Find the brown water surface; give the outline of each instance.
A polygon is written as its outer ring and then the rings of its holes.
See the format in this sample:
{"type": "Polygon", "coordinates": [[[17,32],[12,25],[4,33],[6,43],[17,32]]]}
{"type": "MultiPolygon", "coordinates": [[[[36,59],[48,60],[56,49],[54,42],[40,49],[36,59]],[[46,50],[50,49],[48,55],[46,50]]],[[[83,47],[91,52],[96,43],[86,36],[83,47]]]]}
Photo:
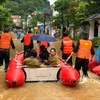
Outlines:
{"type": "MultiPolygon", "coordinates": [[[[43,83],[45,82],[31,83],[26,83],[22,86],[17,88],[8,88],[4,80],[5,74],[4,70],[2,69],[4,69],[3,65],[0,69],[0,100],[100,100],[100,78],[92,73],[90,72],[89,71],[89,76],[92,78],[87,80],[89,81],[87,81],[82,83],[81,81],[76,87],[68,87],[64,86],[59,82],[47,82],[43,83]]],[[[13,34],[14,43],[16,44],[16,47],[19,52],[23,50],[23,46],[20,42],[20,40],[17,40],[13,34]]],[[[49,49],[52,47],[55,47],[59,52],[60,42],[58,41],[55,43],[51,43],[51,47],[49,49]]],[[[11,56],[14,56],[14,52],[11,48],[11,56]]],[[[35,44],[35,48],[38,47],[36,41],[34,42],[35,44]]],[[[61,52],[57,55],[60,55],[61,57],[61,52]]]]}

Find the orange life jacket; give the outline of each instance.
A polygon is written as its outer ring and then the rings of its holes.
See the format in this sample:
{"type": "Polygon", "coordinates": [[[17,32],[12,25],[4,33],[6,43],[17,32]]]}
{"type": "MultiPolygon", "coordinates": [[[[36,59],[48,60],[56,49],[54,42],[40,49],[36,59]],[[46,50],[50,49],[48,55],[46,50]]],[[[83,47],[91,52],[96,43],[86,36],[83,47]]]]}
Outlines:
{"type": "Polygon", "coordinates": [[[11,36],[9,33],[3,33],[1,36],[1,41],[0,48],[5,49],[9,49],[10,48],[11,36]]]}
{"type": "Polygon", "coordinates": [[[44,45],[46,49],[47,47],[48,49],[48,42],[41,41],[39,42],[39,46],[40,46],[44,45]]]}
{"type": "Polygon", "coordinates": [[[1,34],[0,36],[0,49],[1,47],[1,34]]]}
{"type": "Polygon", "coordinates": [[[80,43],[79,48],[77,55],[78,58],[87,59],[89,59],[91,55],[91,51],[92,43],[90,40],[85,40],[81,39],[79,43],[80,43]]]}
{"type": "Polygon", "coordinates": [[[28,33],[26,33],[24,37],[24,46],[26,46],[30,45],[31,41],[31,38],[32,34],[28,33]]]}
{"type": "Polygon", "coordinates": [[[70,54],[72,52],[73,46],[73,42],[69,37],[65,37],[62,39],[63,45],[63,51],[62,52],[66,54],[70,54]]]}
{"type": "Polygon", "coordinates": [[[1,37],[0,39],[0,49],[1,47],[1,37]]]}

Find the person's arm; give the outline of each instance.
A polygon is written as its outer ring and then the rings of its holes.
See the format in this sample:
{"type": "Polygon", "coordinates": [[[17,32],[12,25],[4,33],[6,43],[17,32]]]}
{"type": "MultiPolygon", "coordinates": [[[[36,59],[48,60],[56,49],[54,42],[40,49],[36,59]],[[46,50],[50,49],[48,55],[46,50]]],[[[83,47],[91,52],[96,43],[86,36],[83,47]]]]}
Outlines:
{"type": "Polygon", "coordinates": [[[34,47],[33,40],[31,40],[30,47],[30,49],[33,49],[34,47]]]}
{"type": "Polygon", "coordinates": [[[63,51],[63,41],[61,44],[61,48],[60,46],[61,51],[63,51]]]}
{"type": "Polygon", "coordinates": [[[66,62],[69,60],[74,53],[73,50],[72,52],[67,59],[66,62]]]}
{"type": "Polygon", "coordinates": [[[89,60],[92,61],[93,57],[95,54],[94,47],[92,45],[91,52],[91,56],[89,60]]]}
{"type": "Polygon", "coordinates": [[[48,43],[48,48],[50,45],[50,43],[48,43]]]}
{"type": "Polygon", "coordinates": [[[93,45],[91,49],[91,54],[94,55],[95,53],[93,45]]]}
{"type": "Polygon", "coordinates": [[[22,38],[21,43],[23,43],[24,42],[24,38],[22,38]]]}
{"type": "Polygon", "coordinates": [[[78,51],[80,43],[79,45],[79,40],[73,50],[74,54],[75,53],[78,51]]]}
{"type": "Polygon", "coordinates": [[[13,50],[14,48],[15,53],[18,53],[16,49],[13,41],[11,37],[11,42],[10,43],[12,47],[13,50]]]}
{"type": "Polygon", "coordinates": [[[72,52],[69,56],[66,61],[67,62],[73,54],[77,52],[79,48],[79,41],[78,41],[72,52]]]}
{"type": "Polygon", "coordinates": [[[38,44],[40,41],[37,41],[38,44]]]}
{"type": "Polygon", "coordinates": [[[73,42],[72,46],[74,49],[75,46],[74,42],[73,42]]]}

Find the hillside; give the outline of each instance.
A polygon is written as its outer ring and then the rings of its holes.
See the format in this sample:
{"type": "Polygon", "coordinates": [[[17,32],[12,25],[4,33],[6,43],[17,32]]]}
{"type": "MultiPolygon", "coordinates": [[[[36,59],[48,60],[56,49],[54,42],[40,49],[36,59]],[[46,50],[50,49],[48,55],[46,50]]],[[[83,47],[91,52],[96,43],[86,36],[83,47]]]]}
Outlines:
{"type": "Polygon", "coordinates": [[[19,15],[24,16],[31,13],[36,10],[43,10],[41,9],[46,8],[50,9],[50,2],[47,0],[8,0],[8,1],[5,6],[6,6],[6,7],[11,9],[11,13],[14,15],[19,15]]]}

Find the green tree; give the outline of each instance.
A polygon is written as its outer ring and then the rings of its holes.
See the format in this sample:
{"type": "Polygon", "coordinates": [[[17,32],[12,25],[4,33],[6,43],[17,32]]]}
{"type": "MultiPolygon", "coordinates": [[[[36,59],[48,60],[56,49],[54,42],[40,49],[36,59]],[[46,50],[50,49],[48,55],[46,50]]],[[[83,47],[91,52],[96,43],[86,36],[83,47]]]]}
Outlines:
{"type": "MultiPolygon", "coordinates": [[[[54,10],[59,12],[59,13],[56,17],[56,21],[53,23],[56,24],[58,23],[58,25],[64,24],[62,25],[68,25],[69,19],[68,10],[67,10],[69,6],[69,5],[72,0],[57,0],[54,5],[55,5],[54,8],[54,10]],[[57,21],[58,21],[58,22],[57,23],[57,21]]],[[[54,19],[55,21],[55,18],[54,19]]]]}
{"type": "Polygon", "coordinates": [[[75,14],[76,12],[75,17],[75,18],[77,22],[78,25],[79,23],[79,25],[83,23],[85,21],[89,14],[88,13],[87,6],[89,5],[88,2],[81,2],[77,5],[79,6],[75,9],[75,14]]]}
{"type": "Polygon", "coordinates": [[[0,31],[4,29],[5,28],[7,28],[11,26],[12,25],[12,21],[10,11],[9,9],[5,8],[2,6],[0,6],[0,31]]]}
{"type": "Polygon", "coordinates": [[[32,18],[31,23],[32,27],[36,27],[37,26],[37,22],[39,22],[43,23],[44,19],[44,17],[42,13],[36,13],[36,15],[32,16],[32,18]]]}
{"type": "Polygon", "coordinates": [[[0,0],[0,5],[7,1],[8,0],[0,0]]]}
{"type": "Polygon", "coordinates": [[[22,17],[32,13],[33,12],[37,10],[42,10],[44,8],[52,9],[50,7],[50,2],[47,0],[26,0],[28,1],[24,0],[10,0],[6,3],[5,7],[6,5],[6,7],[11,9],[11,13],[14,15],[21,15],[22,17]]]}

